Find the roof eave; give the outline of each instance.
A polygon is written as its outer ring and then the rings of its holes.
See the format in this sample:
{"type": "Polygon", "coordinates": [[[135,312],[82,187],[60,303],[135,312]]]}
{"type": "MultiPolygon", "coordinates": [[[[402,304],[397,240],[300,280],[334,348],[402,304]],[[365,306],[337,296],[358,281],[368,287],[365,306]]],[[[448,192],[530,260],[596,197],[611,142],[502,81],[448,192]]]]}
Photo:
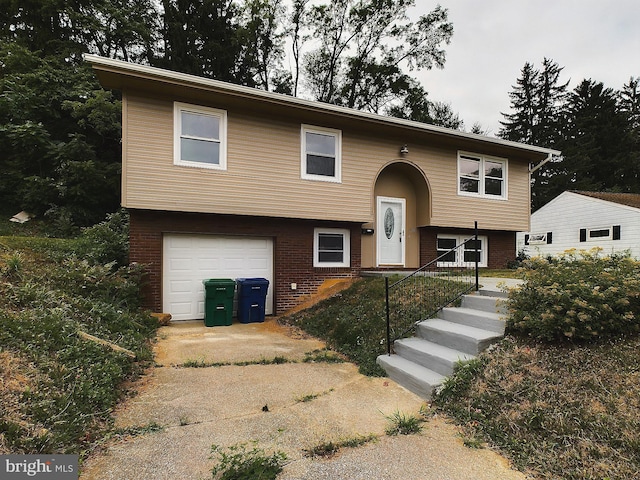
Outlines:
{"type": "MultiPolygon", "coordinates": [[[[283,94],[275,93],[197,76],[123,61],[85,53],[84,58],[95,70],[127,76],[131,76],[187,85],[194,88],[210,90],[246,98],[318,112],[327,113],[389,126],[395,126],[428,133],[435,135],[481,142],[503,147],[511,148],[544,156],[559,155],[561,151],[466,132],[404,119],[386,116],[321,102],[308,100],[283,94]]],[[[116,85],[104,85],[108,88],[118,89],[123,88],[116,85]]]]}

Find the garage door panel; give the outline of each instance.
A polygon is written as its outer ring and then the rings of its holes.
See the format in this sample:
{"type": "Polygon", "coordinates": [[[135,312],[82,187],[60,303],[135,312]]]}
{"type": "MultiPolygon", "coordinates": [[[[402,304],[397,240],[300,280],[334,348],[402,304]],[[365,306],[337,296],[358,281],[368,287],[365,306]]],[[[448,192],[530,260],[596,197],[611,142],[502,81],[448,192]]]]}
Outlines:
{"type": "Polygon", "coordinates": [[[239,278],[262,277],[267,278],[270,283],[266,304],[266,313],[270,315],[273,311],[273,240],[268,238],[230,237],[207,235],[168,234],[164,236],[163,257],[163,308],[165,312],[170,313],[175,320],[204,319],[204,288],[201,280],[209,278],[239,278]]]}
{"type": "Polygon", "coordinates": [[[176,280],[170,282],[170,293],[175,294],[185,293],[190,294],[193,288],[191,280],[176,280]]]}

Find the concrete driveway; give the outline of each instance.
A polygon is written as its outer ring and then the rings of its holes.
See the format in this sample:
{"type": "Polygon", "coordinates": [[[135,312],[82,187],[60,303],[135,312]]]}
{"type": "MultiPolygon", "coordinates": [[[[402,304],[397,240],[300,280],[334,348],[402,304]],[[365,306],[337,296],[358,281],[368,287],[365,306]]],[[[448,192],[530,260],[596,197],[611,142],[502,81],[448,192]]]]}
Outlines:
{"type": "Polygon", "coordinates": [[[156,348],[156,367],[139,383],[137,395],[126,401],[115,414],[118,427],[146,427],[154,423],[164,426],[162,430],[114,439],[102,450],[86,461],[81,470],[80,479],[150,480],[155,479],[211,479],[210,469],[216,464],[209,452],[213,444],[225,447],[252,441],[267,452],[282,451],[288,456],[287,464],[279,479],[294,480],[344,479],[355,480],[415,479],[462,480],[525,479],[524,475],[511,469],[504,459],[489,449],[471,449],[463,446],[458,430],[443,418],[435,417],[426,421],[422,434],[405,436],[386,436],[385,431],[388,424],[386,417],[395,413],[418,414],[424,401],[386,378],[371,378],[360,375],[353,363],[302,363],[307,353],[325,347],[321,342],[302,336],[271,319],[266,322],[207,328],[200,322],[179,323],[160,328],[156,348]],[[304,452],[322,443],[339,441],[369,434],[377,435],[379,440],[359,447],[343,449],[332,458],[310,457],[304,452]],[[266,365],[250,363],[276,357],[287,358],[287,363],[266,365]],[[179,366],[187,362],[194,364],[232,364],[199,368],[179,366]],[[243,367],[233,364],[248,361],[243,367]]]}

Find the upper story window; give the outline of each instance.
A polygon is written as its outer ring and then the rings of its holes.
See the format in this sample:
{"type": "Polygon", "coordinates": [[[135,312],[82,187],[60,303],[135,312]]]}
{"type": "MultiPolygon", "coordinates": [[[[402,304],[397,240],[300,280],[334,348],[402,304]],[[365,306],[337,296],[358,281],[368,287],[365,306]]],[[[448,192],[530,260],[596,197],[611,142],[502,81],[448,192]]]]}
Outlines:
{"type": "Polygon", "coordinates": [[[458,194],[465,195],[479,196],[493,198],[506,198],[507,194],[507,161],[503,159],[479,155],[463,153],[458,153],[458,194]]]}
{"type": "Polygon", "coordinates": [[[226,170],[226,128],[227,118],[226,111],[210,108],[179,103],[175,102],[174,107],[174,164],[178,165],[214,169],[226,170]]]}
{"type": "Polygon", "coordinates": [[[334,182],[341,182],[341,131],[332,129],[302,125],[301,140],[301,174],[302,178],[307,179],[334,182]]]}

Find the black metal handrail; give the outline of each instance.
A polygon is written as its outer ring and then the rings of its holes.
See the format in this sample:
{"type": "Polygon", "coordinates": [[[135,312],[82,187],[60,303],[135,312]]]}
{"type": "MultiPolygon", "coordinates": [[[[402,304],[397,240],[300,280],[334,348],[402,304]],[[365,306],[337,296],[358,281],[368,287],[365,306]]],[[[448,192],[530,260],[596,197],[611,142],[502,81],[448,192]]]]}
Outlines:
{"type": "Polygon", "coordinates": [[[470,291],[479,289],[478,265],[479,261],[478,238],[478,227],[475,221],[474,235],[422,267],[392,284],[389,283],[389,277],[385,277],[385,289],[387,332],[387,354],[391,354],[393,343],[413,330],[419,322],[432,317],[445,307],[453,303],[470,291]],[[449,263],[452,256],[457,260],[461,255],[463,260],[462,265],[472,263],[473,267],[456,266],[452,268],[438,267],[438,263],[449,263]],[[473,262],[465,262],[465,254],[473,252],[473,262]],[[471,250],[468,245],[474,246],[471,250]],[[471,275],[472,270],[476,271],[471,275]]]}

